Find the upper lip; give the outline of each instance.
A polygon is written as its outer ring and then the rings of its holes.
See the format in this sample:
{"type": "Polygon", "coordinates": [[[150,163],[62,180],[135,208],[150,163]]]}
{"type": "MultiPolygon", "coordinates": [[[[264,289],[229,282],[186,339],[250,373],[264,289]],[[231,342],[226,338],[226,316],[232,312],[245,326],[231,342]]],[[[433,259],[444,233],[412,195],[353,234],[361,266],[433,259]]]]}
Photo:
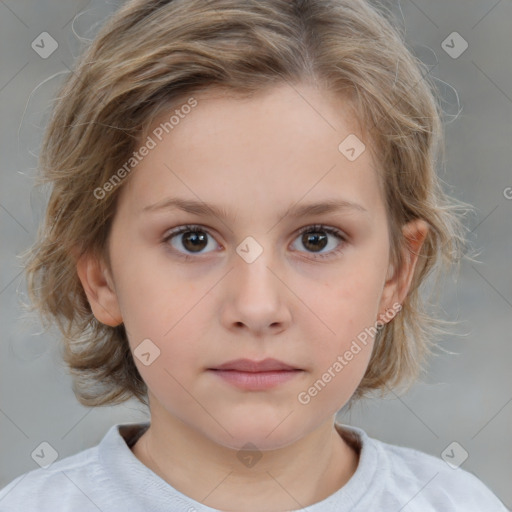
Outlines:
{"type": "Polygon", "coordinates": [[[285,370],[298,370],[299,368],[294,367],[276,359],[268,358],[261,361],[256,361],[248,359],[240,359],[232,360],[210,369],[217,370],[231,370],[247,372],[263,372],[285,370]]]}

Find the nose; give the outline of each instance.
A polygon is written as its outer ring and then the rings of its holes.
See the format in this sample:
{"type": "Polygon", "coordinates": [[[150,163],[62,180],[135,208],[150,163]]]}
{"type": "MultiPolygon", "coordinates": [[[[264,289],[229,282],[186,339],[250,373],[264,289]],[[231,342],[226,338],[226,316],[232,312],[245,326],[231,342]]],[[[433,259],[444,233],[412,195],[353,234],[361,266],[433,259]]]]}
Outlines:
{"type": "Polygon", "coordinates": [[[238,255],[234,256],[234,267],[226,278],[228,279],[223,298],[222,321],[228,330],[248,330],[254,335],[276,334],[288,328],[292,319],[290,308],[290,293],[285,280],[280,274],[278,265],[272,255],[270,250],[265,250],[253,261],[238,255]]]}

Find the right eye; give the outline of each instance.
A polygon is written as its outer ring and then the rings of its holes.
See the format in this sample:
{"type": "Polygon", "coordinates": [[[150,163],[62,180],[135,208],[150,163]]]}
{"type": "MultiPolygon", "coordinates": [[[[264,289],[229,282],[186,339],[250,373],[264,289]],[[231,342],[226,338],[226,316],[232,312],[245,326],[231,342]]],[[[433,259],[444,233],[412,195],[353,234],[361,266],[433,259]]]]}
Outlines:
{"type": "Polygon", "coordinates": [[[162,241],[165,244],[171,245],[173,249],[186,258],[188,258],[190,254],[198,254],[206,252],[210,252],[215,249],[215,244],[210,244],[207,237],[211,237],[208,231],[200,226],[194,225],[185,225],[167,233],[162,241]],[[207,248],[210,247],[210,251],[204,251],[203,249],[207,248]]]}

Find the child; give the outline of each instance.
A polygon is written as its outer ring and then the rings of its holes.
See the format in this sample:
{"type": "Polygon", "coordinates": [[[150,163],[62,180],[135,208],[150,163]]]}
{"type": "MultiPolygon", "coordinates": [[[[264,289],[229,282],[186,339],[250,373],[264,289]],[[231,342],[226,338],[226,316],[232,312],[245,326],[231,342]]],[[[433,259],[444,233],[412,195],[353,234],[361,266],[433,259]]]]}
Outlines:
{"type": "Polygon", "coordinates": [[[384,14],[362,0],[137,0],[127,2],[106,24],[63,87],[43,143],[40,163],[45,181],[53,184],[44,227],[26,263],[30,296],[46,319],[55,319],[65,336],[64,357],[75,377],[74,392],[86,406],[118,404],[134,396],[150,408],[151,422],[112,426],[99,445],[18,477],[0,492],[0,511],[287,511],[506,511],[505,507],[476,476],[430,455],[370,438],[362,429],[335,422],[336,412],[371,392],[414,382],[431,347],[435,321],[424,312],[418,287],[439,263],[457,261],[463,230],[434,173],[442,134],[440,114],[422,65],[410,54],[384,14]]]}

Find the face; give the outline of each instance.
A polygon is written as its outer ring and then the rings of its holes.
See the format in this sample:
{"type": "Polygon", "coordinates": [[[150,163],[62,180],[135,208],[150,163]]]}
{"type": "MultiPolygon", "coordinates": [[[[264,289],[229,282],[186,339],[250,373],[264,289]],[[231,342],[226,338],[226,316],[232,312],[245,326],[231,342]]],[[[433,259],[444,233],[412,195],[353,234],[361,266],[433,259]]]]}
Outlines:
{"type": "Polygon", "coordinates": [[[138,370],[150,390],[150,408],[225,447],[240,448],[249,441],[262,449],[279,448],[298,440],[328,421],[351,397],[366,371],[374,341],[370,335],[354,349],[354,340],[375,326],[380,314],[401,300],[406,290],[399,288],[389,264],[389,237],[384,204],[369,146],[344,101],[305,85],[293,89],[286,84],[249,99],[240,100],[212,91],[194,96],[198,104],[167,133],[157,128],[173,114],[167,112],[154,122],[151,136],[156,144],[138,164],[122,188],[109,240],[110,268],[98,267],[106,280],[96,279],[91,261],[79,265],[79,274],[97,319],[112,326],[124,321],[138,370]],[[367,146],[355,160],[347,157],[338,147],[352,133],[367,146]],[[305,210],[304,206],[328,202],[343,206],[305,210]],[[249,365],[270,358],[282,364],[259,367],[249,365]],[[247,365],[233,363],[221,370],[222,365],[244,358],[247,365]],[[205,203],[216,208],[213,213],[204,208],[205,203]]]}

